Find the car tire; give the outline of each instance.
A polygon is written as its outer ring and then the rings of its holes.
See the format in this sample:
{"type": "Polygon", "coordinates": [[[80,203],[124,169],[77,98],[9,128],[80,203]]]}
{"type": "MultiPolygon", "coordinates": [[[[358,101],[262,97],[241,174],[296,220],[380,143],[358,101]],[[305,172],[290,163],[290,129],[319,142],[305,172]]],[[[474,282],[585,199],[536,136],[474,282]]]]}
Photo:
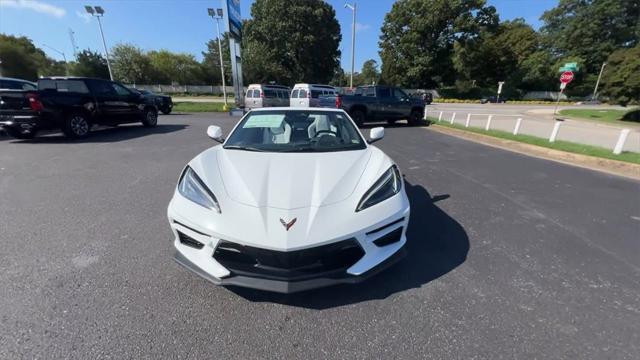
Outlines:
{"type": "Polygon", "coordinates": [[[365,118],[366,117],[364,112],[360,110],[355,110],[351,112],[351,116],[354,121],[358,127],[360,127],[364,124],[365,118]]]}
{"type": "Polygon", "coordinates": [[[62,128],[63,133],[69,138],[77,139],[84,138],[88,136],[91,128],[91,124],[88,118],[85,114],[79,113],[72,113],[65,118],[62,128]]]}
{"type": "Polygon", "coordinates": [[[143,118],[142,123],[145,127],[155,127],[157,124],[158,114],[156,110],[152,109],[146,109],[143,114],[143,118]]]}
{"type": "Polygon", "coordinates": [[[170,114],[172,110],[171,108],[164,108],[166,109],[162,109],[161,112],[166,115],[170,114]]]}
{"type": "Polygon", "coordinates": [[[15,129],[10,128],[6,128],[5,130],[8,136],[18,139],[25,140],[32,139],[37,135],[37,131],[32,131],[28,133],[23,133],[15,129]]]}
{"type": "Polygon", "coordinates": [[[408,119],[408,124],[411,126],[418,126],[423,124],[424,122],[422,119],[422,114],[419,110],[415,109],[411,111],[411,112],[408,119]]]}

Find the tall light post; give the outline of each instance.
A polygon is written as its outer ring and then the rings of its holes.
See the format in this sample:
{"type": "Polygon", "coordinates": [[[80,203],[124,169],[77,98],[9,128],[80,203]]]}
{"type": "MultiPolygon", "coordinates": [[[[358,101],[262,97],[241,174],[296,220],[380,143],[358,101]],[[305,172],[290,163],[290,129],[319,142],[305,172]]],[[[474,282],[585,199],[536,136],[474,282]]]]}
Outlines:
{"type": "Polygon", "coordinates": [[[350,84],[350,88],[353,88],[354,61],[355,51],[355,43],[356,21],[356,4],[354,1],[353,5],[346,3],[345,3],[344,7],[349,9],[352,10],[353,15],[352,20],[352,37],[351,58],[351,63],[350,84]]]}
{"type": "Polygon", "coordinates": [[[604,69],[606,65],[606,62],[603,62],[601,69],[599,73],[592,97],[592,100],[596,100],[597,98],[597,91],[599,84],[600,80],[601,82],[601,77],[603,73],[604,69]]]}
{"type": "Polygon", "coordinates": [[[102,41],[105,53],[109,74],[112,81],[114,80],[110,64],[109,55],[105,40],[103,31],[100,18],[104,15],[104,9],[99,6],[85,6],[86,12],[96,17],[99,25],[102,41]]]}
{"type": "Polygon", "coordinates": [[[44,44],[42,45],[50,49],[59,54],[61,54],[64,60],[65,64],[65,75],[69,75],[68,63],[64,52],[58,50],[46,44],[44,44]]]}
{"type": "Polygon", "coordinates": [[[219,24],[219,20],[223,18],[223,10],[220,8],[214,10],[213,8],[208,8],[208,13],[212,18],[216,20],[217,29],[218,37],[218,42],[220,65],[221,71],[222,85],[223,93],[225,108],[229,105],[227,103],[226,86],[223,59],[221,41],[221,36],[219,24]]]}

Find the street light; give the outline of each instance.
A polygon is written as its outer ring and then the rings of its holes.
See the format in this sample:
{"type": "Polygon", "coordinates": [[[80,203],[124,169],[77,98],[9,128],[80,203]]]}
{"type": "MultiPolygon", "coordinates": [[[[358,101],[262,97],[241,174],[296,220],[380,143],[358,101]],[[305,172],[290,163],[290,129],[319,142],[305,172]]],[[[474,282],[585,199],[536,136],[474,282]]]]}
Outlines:
{"type": "Polygon", "coordinates": [[[95,17],[96,17],[99,25],[102,41],[106,57],[109,74],[111,80],[113,81],[113,77],[111,68],[110,63],[108,50],[106,44],[102,27],[100,18],[104,15],[104,9],[99,6],[85,6],[86,12],[95,17]]]}
{"type": "Polygon", "coordinates": [[[353,81],[354,67],[355,45],[356,20],[356,4],[354,1],[353,5],[346,3],[344,5],[345,8],[350,8],[348,9],[352,10],[353,15],[352,22],[352,38],[351,59],[351,63],[350,84],[350,88],[353,88],[353,81]]]}
{"type": "Polygon", "coordinates": [[[65,64],[65,75],[69,75],[68,63],[64,52],[58,50],[46,44],[44,44],[42,45],[50,49],[59,54],[61,54],[64,60],[65,64]]]}
{"type": "Polygon", "coordinates": [[[221,37],[219,25],[219,20],[223,18],[223,10],[220,8],[214,10],[213,8],[208,8],[208,15],[215,19],[217,28],[219,53],[220,63],[222,82],[223,95],[224,99],[225,109],[228,105],[227,102],[226,87],[224,70],[222,50],[221,43],[221,37]]]}

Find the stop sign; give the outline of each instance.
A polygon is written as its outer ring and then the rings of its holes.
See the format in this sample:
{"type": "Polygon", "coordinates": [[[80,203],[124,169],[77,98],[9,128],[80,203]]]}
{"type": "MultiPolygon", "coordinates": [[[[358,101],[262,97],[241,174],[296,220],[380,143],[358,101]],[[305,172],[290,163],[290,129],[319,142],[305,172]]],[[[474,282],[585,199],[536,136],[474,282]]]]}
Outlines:
{"type": "Polygon", "coordinates": [[[562,73],[560,77],[560,82],[563,83],[567,84],[571,82],[572,81],[574,76],[573,72],[569,71],[566,71],[562,73]]]}

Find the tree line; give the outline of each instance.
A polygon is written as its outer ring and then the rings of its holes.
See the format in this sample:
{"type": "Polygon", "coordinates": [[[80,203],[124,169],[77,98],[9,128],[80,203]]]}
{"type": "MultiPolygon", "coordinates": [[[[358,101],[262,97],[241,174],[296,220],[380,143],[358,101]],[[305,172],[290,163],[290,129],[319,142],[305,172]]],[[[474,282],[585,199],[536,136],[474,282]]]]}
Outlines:
{"type": "MultiPolygon", "coordinates": [[[[558,91],[559,67],[568,62],[576,62],[579,66],[575,79],[566,91],[569,96],[584,97],[593,91],[602,63],[607,62],[601,83],[601,93],[620,103],[637,102],[640,91],[640,3],[635,0],[560,0],[557,6],[545,12],[541,18],[543,25],[538,31],[521,19],[501,21],[495,7],[487,5],[485,0],[397,0],[385,17],[379,41],[380,64],[372,59],[366,61],[359,73],[353,74],[354,85],[380,83],[411,88],[437,89],[458,97],[475,97],[495,90],[498,81],[504,81],[506,96],[516,97],[527,91],[558,91]]],[[[297,82],[327,83],[338,86],[348,86],[351,74],[345,73],[340,64],[341,53],[339,47],[342,36],[334,7],[321,0],[292,1],[282,0],[256,0],[251,7],[251,19],[244,20],[242,47],[243,75],[245,83],[270,82],[291,85],[297,82]]],[[[109,52],[115,79],[125,83],[199,84],[218,85],[221,81],[217,38],[205,43],[201,62],[194,55],[163,50],[144,51],[133,44],[117,44],[109,52]]],[[[3,75],[34,79],[41,75],[68,75],[108,77],[106,61],[101,54],[88,49],[81,52],[68,64],[50,59],[27,38],[0,34],[0,69],[3,75]]],[[[222,38],[226,80],[231,84],[228,34],[222,38]]]]}

